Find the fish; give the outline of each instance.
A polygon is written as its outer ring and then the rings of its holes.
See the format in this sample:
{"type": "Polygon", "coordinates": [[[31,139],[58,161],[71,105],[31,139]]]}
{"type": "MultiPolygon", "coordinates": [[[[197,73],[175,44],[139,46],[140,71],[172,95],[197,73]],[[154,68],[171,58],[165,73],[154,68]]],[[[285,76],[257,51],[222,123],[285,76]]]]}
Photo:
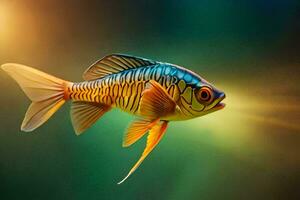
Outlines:
{"type": "Polygon", "coordinates": [[[58,78],[36,69],[24,65],[12,63],[3,64],[1,68],[11,76],[16,81],[27,96],[32,101],[26,113],[21,126],[21,130],[27,132],[33,131],[44,123],[67,101],[71,100],[71,120],[76,134],[80,135],[95,123],[101,117],[112,109],[116,108],[136,116],[130,124],[125,132],[122,145],[124,147],[129,147],[141,138],[148,133],[146,146],[141,156],[125,177],[118,184],[122,183],[134,172],[157,145],[165,134],[170,121],[180,121],[187,120],[205,115],[220,110],[226,106],[221,102],[225,97],[225,93],[217,88],[194,72],[183,67],[177,65],[124,54],[110,54],[98,60],[89,67],[83,74],[84,81],[80,82],[73,82],[58,78]]]}

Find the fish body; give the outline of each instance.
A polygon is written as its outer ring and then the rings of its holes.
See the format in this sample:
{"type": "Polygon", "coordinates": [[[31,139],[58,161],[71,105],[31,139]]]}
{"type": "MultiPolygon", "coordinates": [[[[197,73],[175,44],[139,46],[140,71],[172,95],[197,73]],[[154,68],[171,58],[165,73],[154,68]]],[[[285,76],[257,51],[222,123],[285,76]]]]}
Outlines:
{"type": "MultiPolygon", "coordinates": [[[[72,100],[94,102],[102,104],[109,105],[114,108],[118,108],[131,114],[143,117],[139,110],[141,97],[146,85],[150,81],[155,81],[161,85],[177,104],[179,108],[176,113],[172,113],[160,119],[165,120],[174,121],[181,120],[185,120],[206,114],[204,111],[209,110],[211,106],[215,106],[217,104],[213,104],[209,106],[204,105],[198,102],[195,96],[196,90],[207,83],[206,81],[196,74],[186,69],[172,64],[159,62],[152,65],[147,65],[139,68],[135,68],[108,75],[100,79],[90,81],[86,81],[78,83],[72,83],[68,88],[68,98],[72,100]]],[[[223,99],[224,94],[214,88],[216,95],[223,99]]]]}
{"type": "Polygon", "coordinates": [[[85,81],[76,83],[66,81],[29,67],[17,64],[6,64],[1,67],[12,76],[19,84],[23,90],[32,101],[22,124],[21,129],[25,131],[31,131],[43,124],[46,121],[68,100],[72,100],[71,111],[71,118],[76,134],[80,134],[97,121],[100,117],[113,108],[117,108],[129,113],[137,116],[137,119],[132,122],[126,131],[123,142],[124,147],[130,146],[148,132],[147,145],[141,157],[128,174],[120,183],[127,179],[143,161],[159,142],[166,131],[169,121],[185,120],[201,116],[220,109],[224,107],[224,104],[220,102],[225,98],[225,94],[217,89],[197,74],[185,68],[173,64],[154,61],[148,59],[126,55],[118,54],[112,54],[97,61],[88,68],[83,75],[85,81]]]}

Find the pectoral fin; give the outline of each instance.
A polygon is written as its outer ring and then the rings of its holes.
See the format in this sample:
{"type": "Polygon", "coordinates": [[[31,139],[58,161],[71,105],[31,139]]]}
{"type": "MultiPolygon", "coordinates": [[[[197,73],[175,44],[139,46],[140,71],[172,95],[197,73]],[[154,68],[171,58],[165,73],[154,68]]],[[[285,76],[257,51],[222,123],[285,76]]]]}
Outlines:
{"type": "Polygon", "coordinates": [[[161,117],[166,116],[173,113],[175,111],[176,105],[175,101],[172,98],[167,92],[158,82],[152,80],[147,83],[145,90],[143,92],[140,105],[140,112],[141,116],[149,118],[154,119],[161,117]]]}
{"type": "Polygon", "coordinates": [[[123,147],[127,147],[134,143],[138,140],[146,133],[155,125],[159,122],[159,119],[154,120],[142,119],[137,119],[131,123],[126,132],[123,139],[123,147]]]}
{"type": "Polygon", "coordinates": [[[166,121],[165,121],[157,123],[150,131],[147,140],[146,148],[145,148],[143,153],[142,154],[142,155],[138,161],[129,172],[127,176],[121,181],[117,184],[120,184],[124,182],[139,166],[143,161],[155,147],[159,142],[164,134],[167,128],[168,122],[166,121]]]}

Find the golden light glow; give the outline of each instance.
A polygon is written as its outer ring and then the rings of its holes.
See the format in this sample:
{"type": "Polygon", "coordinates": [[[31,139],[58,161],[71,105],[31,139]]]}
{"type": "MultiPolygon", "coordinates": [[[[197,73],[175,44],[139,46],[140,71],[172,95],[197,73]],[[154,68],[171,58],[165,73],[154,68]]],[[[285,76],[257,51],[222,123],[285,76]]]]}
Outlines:
{"type": "Polygon", "coordinates": [[[13,18],[11,5],[5,2],[0,2],[0,39],[1,45],[3,45],[8,41],[10,37],[13,32],[13,26],[14,22],[13,18]]]}

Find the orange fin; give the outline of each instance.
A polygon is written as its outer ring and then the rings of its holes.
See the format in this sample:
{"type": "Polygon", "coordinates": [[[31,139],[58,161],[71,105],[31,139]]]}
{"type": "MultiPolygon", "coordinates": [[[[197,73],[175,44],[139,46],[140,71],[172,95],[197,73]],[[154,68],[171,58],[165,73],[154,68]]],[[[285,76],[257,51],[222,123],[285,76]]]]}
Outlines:
{"type": "Polygon", "coordinates": [[[159,123],[154,126],[150,131],[148,136],[147,141],[146,147],[143,152],[142,155],[138,161],[129,172],[125,178],[117,184],[120,184],[124,182],[139,166],[143,161],[155,147],[159,142],[164,134],[167,128],[168,122],[166,121],[161,122],[163,123],[159,123]]]}
{"type": "Polygon", "coordinates": [[[128,128],[124,136],[123,141],[123,147],[127,147],[131,145],[137,141],[138,140],[155,125],[159,122],[159,119],[153,120],[152,121],[147,119],[140,119],[133,121],[128,128]]]}
{"type": "Polygon", "coordinates": [[[63,80],[38,70],[34,69],[30,67],[18,64],[12,63],[8,63],[1,66],[3,70],[7,72],[11,77],[15,79],[22,89],[32,102],[27,111],[24,119],[22,123],[21,130],[27,132],[32,131],[40,126],[48,120],[66,101],[65,96],[65,87],[70,83],[63,80]]]}
{"type": "Polygon", "coordinates": [[[175,102],[172,98],[167,92],[158,82],[152,80],[147,83],[145,90],[143,92],[140,105],[140,112],[141,116],[143,116],[154,119],[157,118],[171,114],[175,111],[176,107],[176,103],[175,102]]]}
{"type": "Polygon", "coordinates": [[[87,129],[93,124],[103,115],[108,111],[112,108],[111,107],[97,103],[89,102],[77,101],[73,101],[71,107],[71,118],[72,122],[76,135],[79,135],[87,129]]]}

